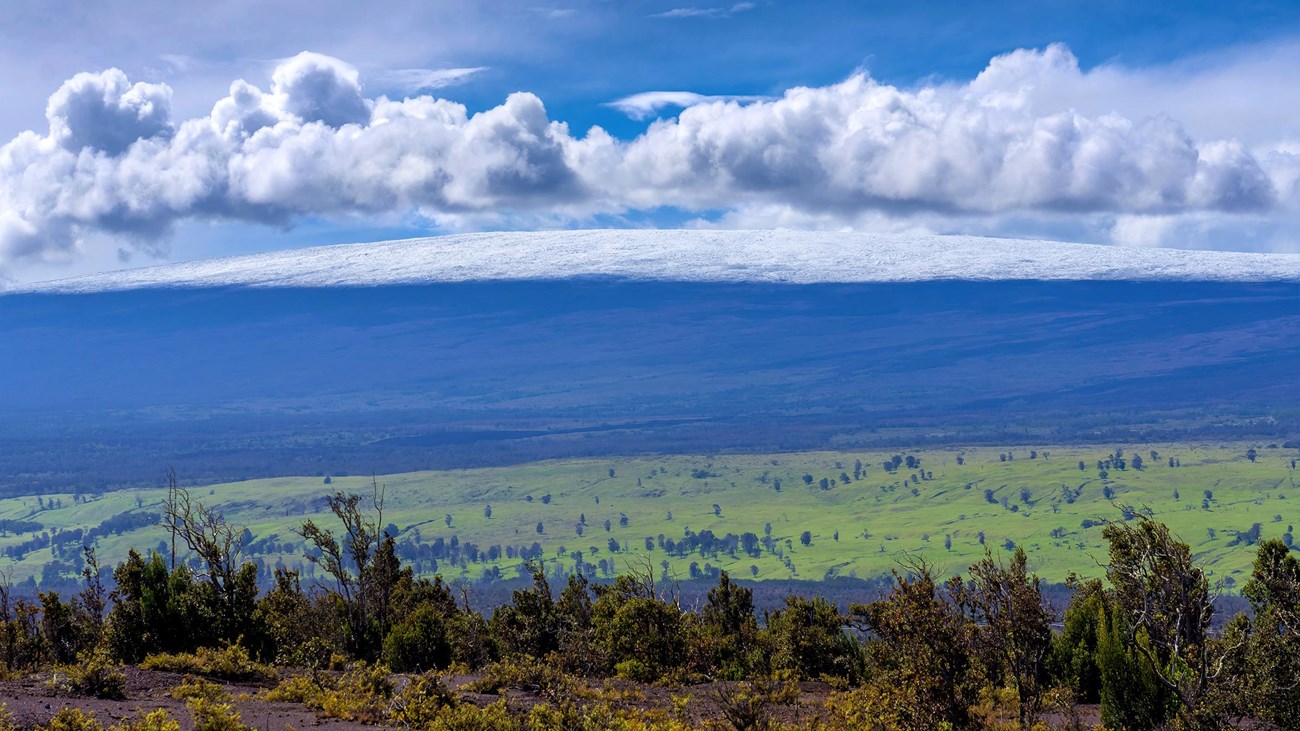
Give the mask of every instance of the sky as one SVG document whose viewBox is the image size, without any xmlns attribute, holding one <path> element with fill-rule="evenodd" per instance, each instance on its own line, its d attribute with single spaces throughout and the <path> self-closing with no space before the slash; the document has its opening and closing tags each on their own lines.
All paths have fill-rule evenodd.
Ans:
<svg viewBox="0 0 1300 731">
<path fill-rule="evenodd" d="M 303 246 L 469 231 L 623 227 L 775 228 L 948 233 L 1071 240 L 1119 245 L 1300 253 L 1300 2 L 849 2 L 626 0 L 563 2 L 164 2 L 152 0 L 9 0 L 0 6 L 0 66 L 7 70 L 0 116 L 0 285 L 129 267 Z"/>
</svg>

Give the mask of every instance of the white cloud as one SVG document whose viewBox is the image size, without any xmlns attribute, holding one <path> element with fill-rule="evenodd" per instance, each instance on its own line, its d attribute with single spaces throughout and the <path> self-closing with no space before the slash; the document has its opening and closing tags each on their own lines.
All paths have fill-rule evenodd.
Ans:
<svg viewBox="0 0 1300 731">
<path fill-rule="evenodd" d="M 475 75 L 487 70 L 487 67 L 469 67 L 434 69 L 398 69 L 379 72 L 373 75 L 377 82 L 394 89 L 406 92 L 418 92 L 443 88 L 464 83 Z"/>
<path fill-rule="evenodd" d="M 77 75 L 54 93 L 48 105 L 48 131 L 23 133 L 0 147 L 0 267 L 67 260 L 105 242 L 149 255 L 164 254 L 169 231 L 186 221 L 236 221 L 288 226 L 305 217 L 411 216 L 448 228 L 547 227 L 664 208 L 710 213 L 698 225 L 754 225 L 1048 235 L 1144 245 L 1198 244 L 1248 248 L 1285 248 L 1300 228 L 1300 132 L 1260 116 L 1238 135 L 1204 136 L 1159 109 L 1135 115 L 1141 93 L 1170 72 L 1130 72 L 1111 66 L 1084 72 L 1066 48 L 1055 46 L 998 57 L 973 81 L 898 88 L 859 73 L 830 86 L 793 88 L 777 99 L 709 97 L 683 92 L 647 92 L 614 103 L 629 114 L 650 114 L 671 105 L 685 108 L 677 117 L 657 120 L 633 140 L 619 140 L 597 127 L 577 136 L 531 93 L 514 93 L 498 106 L 473 114 L 462 105 L 427 95 L 398 99 L 366 95 L 360 71 L 339 59 L 306 52 L 278 64 L 267 89 L 239 79 L 204 117 L 171 120 L 168 86 L 130 82 L 120 70 Z M 1297 94 L 1290 82 L 1277 88 L 1254 87 L 1259 98 L 1282 104 Z M 1072 108 L 1060 90 L 1074 88 L 1087 103 Z M 1178 88 L 1196 90 L 1197 81 L 1179 77 Z M 1259 80 L 1247 74 L 1237 82 L 1248 87 Z M 1225 83 L 1216 70 L 1211 87 Z"/>
<path fill-rule="evenodd" d="M 634 119 L 645 119 L 656 114 L 664 108 L 687 108 L 700 104 L 720 101 L 725 102 L 747 103 L 766 100 L 767 97 L 748 95 L 706 95 L 685 91 L 651 91 L 634 94 L 611 102 L 607 105 L 614 108 Z"/>
<path fill-rule="evenodd" d="M 676 8 L 654 14 L 650 17 L 665 18 L 693 18 L 697 17 L 714 18 L 720 18 L 727 17 L 754 9 L 757 5 L 752 2 L 740 2 L 729 6 L 701 7 L 688 7 Z"/>
</svg>

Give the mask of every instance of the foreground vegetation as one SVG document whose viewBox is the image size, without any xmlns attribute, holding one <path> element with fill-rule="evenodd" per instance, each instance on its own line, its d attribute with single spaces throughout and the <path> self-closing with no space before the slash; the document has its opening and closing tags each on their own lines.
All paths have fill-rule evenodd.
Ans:
<svg viewBox="0 0 1300 731">
<path fill-rule="evenodd" d="M 1280 538 L 1260 541 L 1243 592 L 1253 608 L 1212 633 L 1215 589 L 1185 543 L 1134 508 L 1101 529 L 1107 545 L 1104 579 L 1080 580 L 1058 634 L 1024 550 L 987 552 L 962 575 L 944 581 L 922 557 L 895 568 L 893 590 L 880 600 L 852 604 L 845 613 L 823 599 L 789 596 L 783 609 L 758 618 L 749 592 L 724 574 L 698 611 L 685 609 L 649 563 L 602 584 L 573 573 L 557 593 L 540 567 L 532 566 L 533 584 L 487 617 L 465 605 L 441 578 L 421 579 L 397 555 L 397 540 L 385 529 L 385 494 L 376 482 L 370 494 L 334 493 L 327 500 L 331 521 L 306 520 L 296 529 L 307 557 L 328 582 L 317 591 L 304 590 L 298 572 L 278 568 L 272 590 L 258 592 L 256 565 L 239 557 L 243 530 L 178 487 L 169 491 L 163 515 L 171 537 L 199 566 L 133 551 L 114 570 L 111 595 L 101 581 L 94 549 L 85 548 L 84 587 L 69 601 L 50 591 L 33 604 L 0 590 L 0 666 L 9 676 L 47 671 L 49 692 L 69 697 L 121 698 L 125 664 L 192 675 L 171 693 L 188 704 L 193 727 L 205 731 L 243 731 L 247 727 L 210 678 L 268 683 L 264 698 L 306 705 L 326 717 L 420 729 L 776 729 L 784 726 L 827 729 L 989 729 L 1082 728 L 1078 703 L 1099 703 L 1104 725 L 1116 729 L 1217 729 L 1242 722 L 1294 729 L 1300 722 L 1300 560 Z M 74 701 L 44 723 L 48 731 L 98 731 Z M 683 699 L 645 706 L 625 702 L 650 687 L 678 689 Z M 122 729 L 175 730 L 175 718 L 143 712 Z M 702 682 L 712 695 L 711 716 L 691 716 L 685 698 Z M 835 689 L 811 706 L 804 705 L 799 681 L 820 681 Z M 507 694 L 499 703 L 469 703 L 466 694 Z M 530 693 L 530 704 L 509 703 L 512 689 Z M 475 677 L 451 690 L 449 673 Z M 273 686 L 285 667 L 298 669 Z M 609 685 L 612 678 L 641 685 Z"/>
<path fill-rule="evenodd" d="M 1209 576 L 1236 593 L 1249 575 L 1257 542 L 1269 537 L 1290 541 L 1300 513 L 1295 444 L 1148 444 L 1106 448 L 1037 446 L 755 455 L 673 456 L 532 463 L 508 468 L 410 473 L 377 478 L 386 491 L 385 528 L 395 537 L 397 553 L 418 575 L 470 580 L 527 577 L 524 563 L 538 564 L 557 582 L 579 567 L 590 576 L 606 578 L 651 561 L 658 580 L 699 578 L 714 581 L 722 570 L 744 580 L 882 577 L 905 556 L 922 557 L 947 576 L 982 558 L 985 549 L 1025 548 L 1034 569 L 1048 581 L 1063 582 L 1069 575 L 1098 576 L 1107 548 L 1101 531 L 1128 506 L 1158 519 L 1189 545 Z M 159 489 L 97 493 L 88 490 L 0 500 L 0 567 L 31 592 L 78 579 L 83 544 L 94 545 L 104 561 L 123 561 L 133 545 L 167 554 L 172 547 L 160 519 L 168 491 Z M 327 516 L 330 491 L 369 491 L 372 477 L 310 477 L 260 480 L 190 488 L 232 522 L 248 527 L 241 551 L 267 580 L 277 567 L 298 570 L 307 582 L 322 576 L 305 554 L 309 547 L 294 531 L 304 519 Z"/>
</svg>

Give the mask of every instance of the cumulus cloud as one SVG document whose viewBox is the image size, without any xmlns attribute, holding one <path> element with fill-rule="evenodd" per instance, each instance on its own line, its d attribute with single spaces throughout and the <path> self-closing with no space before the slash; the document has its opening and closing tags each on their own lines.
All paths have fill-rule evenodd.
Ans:
<svg viewBox="0 0 1300 731">
<path fill-rule="evenodd" d="M 241 79 L 200 118 L 171 120 L 167 86 L 132 82 L 119 70 L 74 76 L 49 98 L 47 131 L 22 133 L 0 148 L 0 266 L 73 257 L 84 239 L 110 234 L 125 249 L 160 254 L 173 227 L 184 220 L 245 221 L 287 226 L 304 217 L 415 215 L 442 227 L 557 225 L 670 207 L 689 212 L 714 212 L 713 223 L 754 221 L 822 228 L 836 227 L 988 231 L 996 220 L 1080 221 L 1103 238 L 1138 245 L 1166 244 L 1194 218 L 1202 231 L 1210 218 L 1289 216 L 1300 207 L 1300 140 L 1285 137 L 1263 146 L 1231 137 L 1198 138 L 1173 116 L 1078 111 L 1060 102 L 1060 87 L 1096 85 L 1095 74 L 1118 79 L 1113 67 L 1084 72 L 1066 48 L 1055 46 L 1000 56 L 972 81 L 899 88 L 858 73 L 835 85 L 794 88 L 773 99 L 707 97 L 686 92 L 651 92 L 614 103 L 634 116 L 682 106 L 679 116 L 654 121 L 635 139 L 618 139 L 598 127 L 576 135 L 531 93 L 514 93 L 497 106 L 472 114 L 463 105 L 427 94 L 399 99 L 367 95 L 360 71 L 341 60 L 307 52 L 279 63 L 265 88 Z"/>
</svg>

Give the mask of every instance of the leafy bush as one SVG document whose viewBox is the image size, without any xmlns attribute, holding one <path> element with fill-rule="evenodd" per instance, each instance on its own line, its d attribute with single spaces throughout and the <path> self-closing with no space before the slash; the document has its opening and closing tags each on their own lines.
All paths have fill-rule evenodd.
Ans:
<svg viewBox="0 0 1300 731">
<path fill-rule="evenodd" d="M 0 703 L 0 731 L 16 731 L 16 725 L 13 716 L 5 704 Z"/>
<path fill-rule="evenodd" d="M 428 731 L 525 731 L 522 722 L 511 715 L 504 700 L 481 708 L 467 703 L 449 708 L 435 718 L 430 725 L 426 727 Z"/>
<path fill-rule="evenodd" d="M 511 688 L 527 691 L 548 699 L 557 699 L 569 696 L 576 689 L 577 681 L 550 663 L 525 659 L 504 660 L 488 666 L 480 679 L 463 686 L 464 691 L 483 693 L 500 693 L 502 689 Z"/>
<path fill-rule="evenodd" d="M 331 676 L 315 673 L 291 676 L 283 680 L 274 688 L 263 691 L 259 696 L 266 701 L 299 703 L 316 708 L 320 708 L 321 700 L 326 692 L 335 688 L 336 684 Z"/>
<path fill-rule="evenodd" d="M 138 717 L 113 726 L 109 731 L 181 731 L 180 723 L 165 710 L 160 708 L 147 713 L 140 709 Z"/>
<path fill-rule="evenodd" d="M 85 712 L 78 708 L 65 706 L 58 711 L 47 724 L 37 727 L 43 731 L 103 731 L 103 726 L 95 717 L 94 712 Z"/>
<path fill-rule="evenodd" d="M 56 668 L 47 684 L 49 688 L 57 693 L 85 696 L 103 699 L 122 700 L 125 696 L 125 676 L 105 653 L 96 651 L 88 656 L 84 655 L 78 664 Z"/>
<path fill-rule="evenodd" d="M 422 729 L 430 727 L 436 719 L 444 713 L 446 709 L 456 705 L 457 699 L 454 693 L 443 683 L 441 677 L 434 673 L 426 673 L 413 679 L 393 702 L 389 717 L 389 722 L 404 727 L 414 729 Z"/>
<path fill-rule="evenodd" d="M 452 648 L 449 641 L 446 620 L 435 606 L 426 605 L 418 608 L 403 622 L 395 626 L 384 641 L 382 652 L 384 661 L 394 672 L 420 672 L 445 668 L 451 662 Z"/>
<path fill-rule="evenodd" d="M 200 698 L 212 701 L 219 701 L 228 698 L 228 693 L 221 685 L 193 676 L 186 676 L 181 683 L 173 688 L 170 694 L 176 700 L 191 700 Z"/>
<path fill-rule="evenodd" d="M 713 692 L 713 699 L 723 716 L 735 729 L 759 731 L 772 728 L 774 711 L 777 706 L 794 704 L 800 696 L 799 686 L 793 681 L 780 682 L 740 683 L 732 685 L 721 685 Z"/>
<path fill-rule="evenodd" d="M 203 698 L 196 698 L 187 702 L 193 724 L 193 731 L 253 731 L 243 723 L 241 717 L 232 704 L 218 702 Z"/>
<path fill-rule="evenodd" d="M 319 697 L 319 709 L 327 715 L 344 720 L 378 724 L 386 721 L 388 706 L 394 691 L 394 687 L 388 676 L 388 669 L 381 665 L 369 666 L 360 662 L 345 673 L 333 688 L 327 690 Z"/>
<path fill-rule="evenodd" d="M 236 643 L 220 649 L 199 648 L 193 653 L 162 653 L 148 656 L 141 664 L 141 668 L 205 676 L 236 681 L 267 681 L 277 678 L 276 671 L 271 667 L 254 661 L 246 649 Z"/>
</svg>

